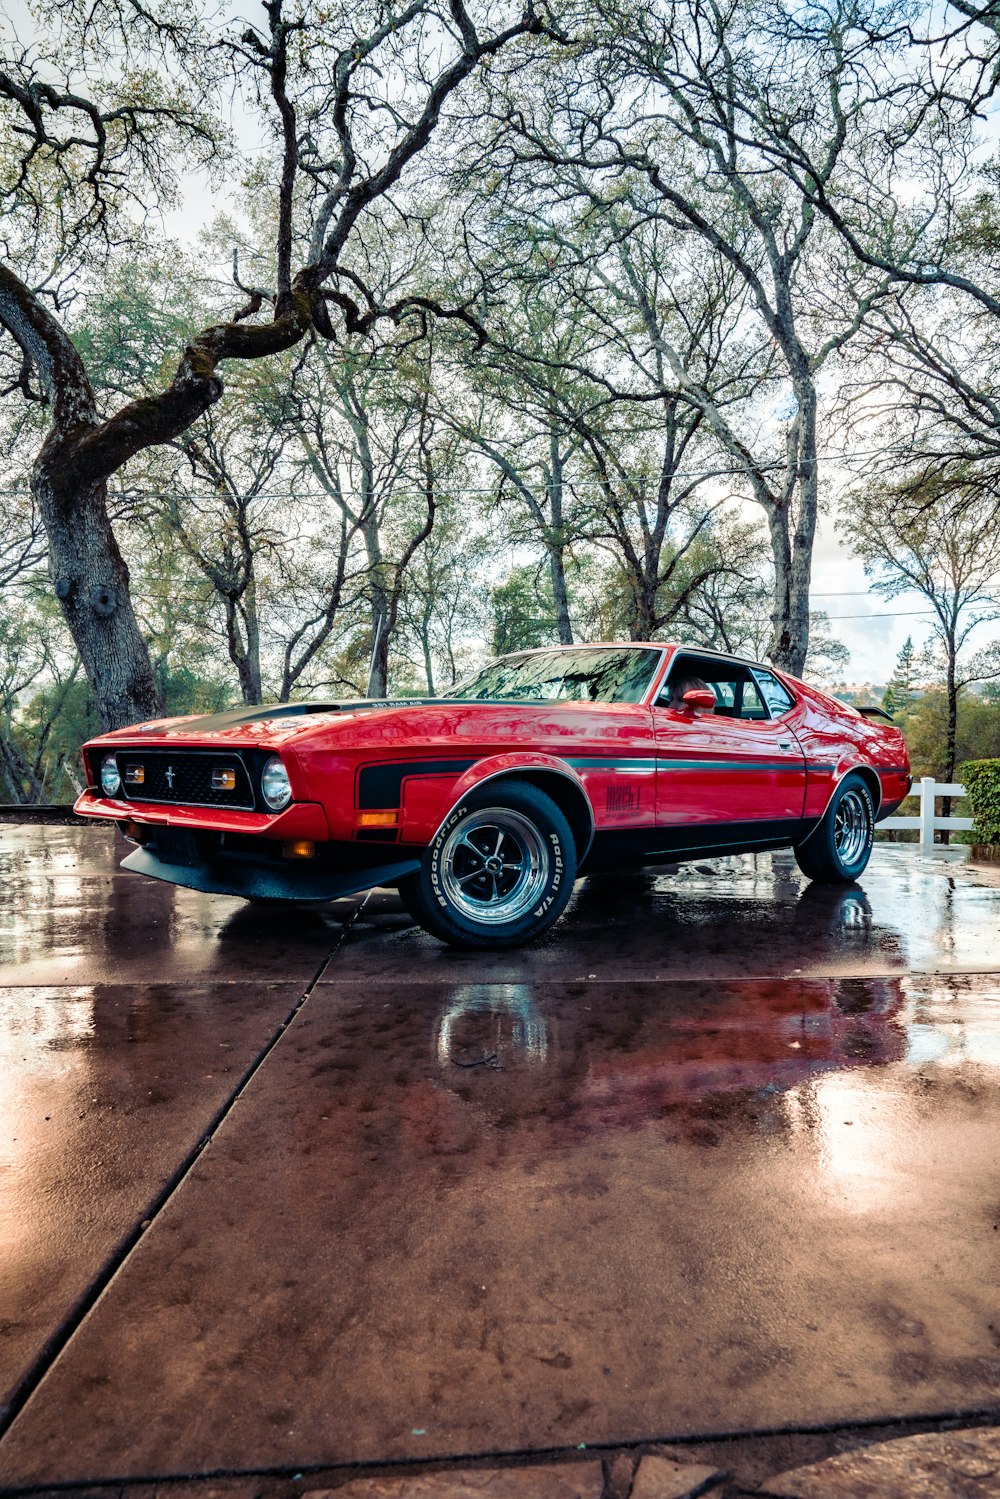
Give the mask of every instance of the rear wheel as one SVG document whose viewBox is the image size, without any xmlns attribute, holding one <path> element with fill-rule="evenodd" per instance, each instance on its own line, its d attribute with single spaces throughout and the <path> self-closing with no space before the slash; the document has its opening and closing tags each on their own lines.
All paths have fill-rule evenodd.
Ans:
<svg viewBox="0 0 1000 1499">
<path fill-rule="evenodd" d="M 420 872 L 400 883 L 399 894 L 408 911 L 421 926 L 452 946 L 468 948 L 509 948 L 536 938 L 562 914 L 573 887 L 577 861 L 573 837 L 565 816 L 550 798 L 531 784 L 514 780 L 472 791 L 450 815 L 423 856 Z"/>
<path fill-rule="evenodd" d="M 850 883 L 862 873 L 868 863 L 873 843 L 875 816 L 871 793 L 864 779 L 856 774 L 848 774 L 837 788 L 822 820 L 808 838 L 794 850 L 799 869 L 812 880 L 827 884 Z"/>
</svg>

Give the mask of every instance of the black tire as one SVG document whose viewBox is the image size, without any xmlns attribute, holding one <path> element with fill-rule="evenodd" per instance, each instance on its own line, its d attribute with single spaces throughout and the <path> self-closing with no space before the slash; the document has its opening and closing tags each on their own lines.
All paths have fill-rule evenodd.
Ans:
<svg viewBox="0 0 1000 1499">
<path fill-rule="evenodd" d="M 425 852 L 419 872 L 399 883 L 399 894 L 407 911 L 421 927 L 453 947 L 471 949 L 510 948 L 531 941 L 551 926 L 563 912 L 573 888 L 578 863 L 573 836 L 565 816 L 551 798 L 528 782 L 506 780 L 476 788 L 453 810 Z"/>
<path fill-rule="evenodd" d="M 869 861 L 874 837 L 875 811 L 870 790 L 862 776 L 852 773 L 845 777 L 834 793 L 822 820 L 815 829 L 794 851 L 799 868 L 811 880 L 825 884 L 851 883 L 861 875 Z"/>
</svg>

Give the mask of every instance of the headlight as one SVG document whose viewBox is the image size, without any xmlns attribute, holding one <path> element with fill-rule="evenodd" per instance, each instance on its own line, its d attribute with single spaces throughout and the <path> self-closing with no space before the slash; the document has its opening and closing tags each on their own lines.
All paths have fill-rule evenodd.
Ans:
<svg viewBox="0 0 1000 1499">
<path fill-rule="evenodd" d="M 272 810 L 279 811 L 289 804 L 292 798 L 292 793 L 286 769 L 279 757 L 275 756 L 266 761 L 261 778 L 261 789 L 265 801 Z"/>
<path fill-rule="evenodd" d="M 114 755 L 107 755 L 102 759 L 100 776 L 102 788 L 107 796 L 112 797 L 117 796 L 121 788 L 121 779 Z"/>
</svg>

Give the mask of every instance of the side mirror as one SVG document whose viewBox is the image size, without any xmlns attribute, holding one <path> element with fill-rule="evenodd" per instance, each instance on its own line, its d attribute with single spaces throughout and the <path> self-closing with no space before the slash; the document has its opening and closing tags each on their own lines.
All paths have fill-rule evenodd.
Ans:
<svg viewBox="0 0 1000 1499">
<path fill-rule="evenodd" d="M 689 690 L 683 694 L 683 701 L 690 710 L 700 709 L 712 712 L 716 706 L 716 698 L 712 689 L 698 688 Z"/>
</svg>

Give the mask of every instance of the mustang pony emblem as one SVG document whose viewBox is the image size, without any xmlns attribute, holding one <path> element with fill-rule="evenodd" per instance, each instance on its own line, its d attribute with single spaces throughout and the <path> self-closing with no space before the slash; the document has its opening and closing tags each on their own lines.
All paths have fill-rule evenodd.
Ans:
<svg viewBox="0 0 1000 1499">
<path fill-rule="evenodd" d="M 168 766 L 166 772 L 166 778 L 168 787 L 172 792 L 175 773 L 173 766 Z"/>
</svg>

